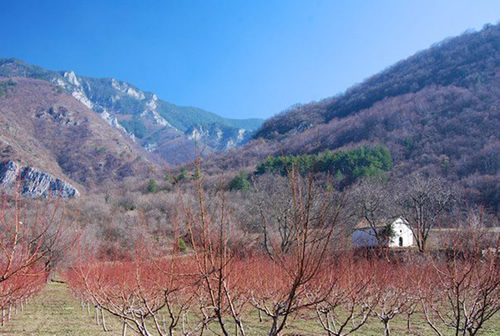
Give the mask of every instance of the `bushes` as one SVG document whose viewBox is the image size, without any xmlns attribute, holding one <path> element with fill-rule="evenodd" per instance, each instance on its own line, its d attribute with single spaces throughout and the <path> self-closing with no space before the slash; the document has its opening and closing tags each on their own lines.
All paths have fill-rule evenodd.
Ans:
<svg viewBox="0 0 500 336">
<path fill-rule="evenodd" d="M 237 176 L 232 179 L 229 185 L 229 189 L 232 190 L 249 190 L 250 188 L 250 183 L 248 179 L 248 175 L 245 171 L 241 171 Z"/>
<path fill-rule="evenodd" d="M 18 84 L 10 79 L 8 81 L 4 81 L 0 82 L 0 98 L 11 90 Z"/>
<path fill-rule="evenodd" d="M 155 179 L 150 179 L 148 183 L 147 190 L 148 193 L 156 193 L 158 190 L 157 184 Z"/>
</svg>

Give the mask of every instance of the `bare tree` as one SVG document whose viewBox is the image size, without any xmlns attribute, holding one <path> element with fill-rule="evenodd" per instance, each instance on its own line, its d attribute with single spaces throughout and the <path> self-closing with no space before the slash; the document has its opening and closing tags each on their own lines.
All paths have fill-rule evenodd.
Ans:
<svg viewBox="0 0 500 336">
<path fill-rule="evenodd" d="M 498 247 L 484 250 L 479 243 L 483 240 L 473 230 L 469 230 L 467 235 L 457 231 L 450 245 L 446 247 L 447 253 L 443 258 L 433 257 L 433 271 L 428 274 L 429 280 L 422 301 L 422 305 L 426 321 L 437 335 L 445 335 L 443 330 L 452 329 L 455 335 L 476 335 L 484 327 L 484 323 L 492 318 L 500 309 L 500 269 Z"/>
<path fill-rule="evenodd" d="M 324 273 L 322 277 L 318 279 L 319 284 L 316 287 L 327 291 L 324 299 L 316 304 L 315 308 L 318 322 L 329 336 L 344 336 L 352 334 L 359 330 L 368 320 L 371 315 L 373 307 L 377 304 L 378 296 L 373 290 L 369 290 L 374 288 L 372 284 L 374 279 L 374 269 L 367 259 L 362 259 L 356 262 L 353 255 L 343 255 L 338 258 L 328 271 Z M 312 294 L 312 299 L 317 301 L 317 295 Z"/>
<path fill-rule="evenodd" d="M 289 250 L 293 240 L 294 231 L 293 220 L 293 199 L 290 195 L 289 188 L 289 180 L 285 177 L 275 174 L 266 174 L 258 179 L 254 184 L 254 194 L 252 195 L 254 199 L 252 212 L 256 214 L 252 219 L 259 224 L 255 225 L 262 234 L 262 245 L 269 254 L 272 248 L 271 241 L 275 242 L 279 241 L 279 250 L 285 254 Z"/>
<path fill-rule="evenodd" d="M 228 336 L 229 331 L 226 319 L 228 315 L 232 319 L 241 335 L 245 336 L 245 330 L 241 316 L 241 310 L 246 302 L 236 289 L 235 283 L 239 275 L 234 272 L 235 251 L 231 248 L 237 238 L 233 235 L 234 223 L 230 214 L 225 193 L 219 187 L 213 195 L 204 191 L 203 178 L 201 171 L 201 161 L 198 157 L 195 161 L 195 176 L 192 197 L 178 186 L 178 193 L 184 222 L 190 238 L 190 242 L 200 284 L 199 288 L 200 308 L 207 322 L 203 325 L 208 327 L 208 321 L 215 321 L 218 325 L 222 334 Z"/>
<path fill-rule="evenodd" d="M 267 268 L 272 271 L 272 280 L 282 276 L 281 284 L 275 291 L 270 289 L 275 287 L 275 283 L 262 284 L 256 287 L 261 289 L 252 294 L 252 303 L 257 309 L 271 318 L 272 322 L 269 332 L 270 336 L 278 336 L 285 326 L 290 315 L 306 307 L 313 307 L 325 298 L 318 295 L 314 300 L 306 300 L 308 286 L 313 283 L 320 277 L 322 270 L 327 268 L 329 251 L 345 207 L 345 195 L 334 191 L 317 183 L 312 175 L 301 177 L 293 166 L 284 179 L 275 182 L 284 184 L 283 192 L 276 194 L 271 194 L 276 201 L 269 201 L 263 204 L 266 208 L 261 209 L 263 232 L 263 244 L 270 263 Z M 283 210 L 276 211 L 277 207 L 282 204 L 287 205 Z M 277 185 L 274 190 L 280 190 Z"/>
<path fill-rule="evenodd" d="M 32 201 L 25 199 L 16 191 L 13 197 L 2 196 L 0 212 L 0 283 L 30 267 L 42 263 L 46 267 L 40 268 L 40 272 L 48 272 L 60 251 L 58 245 L 62 235 L 65 231 L 65 226 L 69 226 L 67 219 L 63 201 L 59 198 Z M 67 240 L 72 241 L 71 236 Z"/>
<path fill-rule="evenodd" d="M 390 322 L 399 315 L 404 313 L 411 308 L 412 298 L 408 293 L 408 288 L 411 282 L 404 276 L 410 274 L 404 270 L 405 266 L 399 264 L 394 261 L 388 262 L 384 260 L 379 260 L 374 269 L 375 274 L 374 278 L 372 291 L 377 298 L 377 304 L 372 310 L 372 314 L 377 317 L 380 322 L 384 325 L 384 336 L 391 336 Z"/>
<path fill-rule="evenodd" d="M 408 177 L 405 183 L 400 184 L 396 193 L 396 201 L 399 207 L 399 211 L 409 224 L 416 242 L 418 248 L 420 252 L 425 251 L 428 236 L 431 229 L 439 223 L 439 221 L 450 207 L 455 199 L 456 193 L 450 185 L 445 182 L 442 178 L 436 177 L 426 177 L 416 174 Z"/>
<path fill-rule="evenodd" d="M 70 247 L 74 241 L 73 235 L 68 233 L 70 226 L 67 219 L 63 201 L 58 198 L 53 198 L 31 200 L 23 197 L 17 188 L 11 196 L 1 194 L 0 200 L 0 296 L 1 324 L 10 319 L 12 307 L 40 291 L 44 286 L 53 267 L 63 254 L 63 250 Z M 61 237 L 65 237 L 65 241 L 61 243 Z M 7 310 L 7 316 L 4 316 L 5 310 Z"/>
<path fill-rule="evenodd" d="M 353 204 L 353 210 L 357 219 L 367 224 L 372 230 L 373 234 L 377 241 L 379 247 L 381 248 L 385 246 L 389 238 L 386 230 L 379 229 L 386 226 L 391 220 L 395 218 L 396 213 L 393 204 L 393 193 L 388 183 L 381 177 L 369 177 L 358 182 L 352 187 L 351 200 Z"/>
</svg>

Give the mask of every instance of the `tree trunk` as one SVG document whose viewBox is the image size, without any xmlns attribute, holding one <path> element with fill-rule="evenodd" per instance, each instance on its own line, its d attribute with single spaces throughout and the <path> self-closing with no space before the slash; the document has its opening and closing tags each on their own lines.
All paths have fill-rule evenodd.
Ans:
<svg viewBox="0 0 500 336">
<path fill-rule="evenodd" d="M 122 331 L 122 336 L 126 336 L 127 332 L 127 324 L 125 320 L 124 319 Z"/>
<path fill-rule="evenodd" d="M 389 320 L 383 320 L 384 326 L 384 336 L 391 336 L 391 334 L 389 326 Z"/>
<path fill-rule="evenodd" d="M 278 326 L 278 317 L 273 317 L 273 321 L 271 329 L 269 333 L 269 336 L 278 336 L 277 330 Z"/>
<path fill-rule="evenodd" d="M 99 314 L 98 307 L 99 306 L 95 305 L 95 321 L 98 327 L 99 325 L 100 327 Z"/>
<path fill-rule="evenodd" d="M 100 309 L 101 316 L 102 326 L 104 331 L 106 332 L 108 331 L 106 326 L 105 317 L 103 311 L 103 309 Z"/>
</svg>

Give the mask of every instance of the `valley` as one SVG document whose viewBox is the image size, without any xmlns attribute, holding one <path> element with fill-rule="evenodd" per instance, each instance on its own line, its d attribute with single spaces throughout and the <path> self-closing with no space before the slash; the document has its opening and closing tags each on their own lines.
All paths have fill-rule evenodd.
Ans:
<svg viewBox="0 0 500 336">
<path fill-rule="evenodd" d="M 258 118 L 226 118 L 198 107 L 176 105 L 121 79 L 84 76 L 70 70 L 52 71 L 16 58 L 0 58 L 0 304 L 1 320 L 0 335 L 266 335 L 273 336 L 296 335 L 499 335 L 500 325 L 500 24 L 489 24 L 477 31 L 469 31 L 435 44 L 408 57 L 336 95 L 293 106 L 265 120 Z M 261 79 L 233 110 L 254 102 L 262 85 L 278 100 L 280 91 Z M 224 70 L 200 66 L 196 70 L 207 81 L 224 75 Z M 212 59 L 209 47 L 203 57 L 220 66 L 230 58 Z M 175 70 L 166 60 L 179 51 L 170 49 L 161 68 Z M 238 52 L 239 34 L 226 53 Z M 182 64 L 196 57 L 181 53 Z"/>
</svg>

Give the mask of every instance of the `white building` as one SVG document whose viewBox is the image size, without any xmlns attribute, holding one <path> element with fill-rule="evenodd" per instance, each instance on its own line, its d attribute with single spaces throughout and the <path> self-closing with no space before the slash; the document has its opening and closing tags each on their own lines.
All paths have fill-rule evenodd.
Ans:
<svg viewBox="0 0 500 336">
<path fill-rule="evenodd" d="M 392 230 L 393 234 L 387 243 L 387 247 L 408 247 L 413 246 L 413 234 L 405 219 L 399 217 L 391 223 Z M 354 247 L 377 247 L 378 245 L 377 239 L 374 230 L 380 233 L 387 228 L 384 226 L 376 227 L 375 229 L 369 226 L 365 223 L 359 223 L 353 231 L 352 238 Z"/>
</svg>

